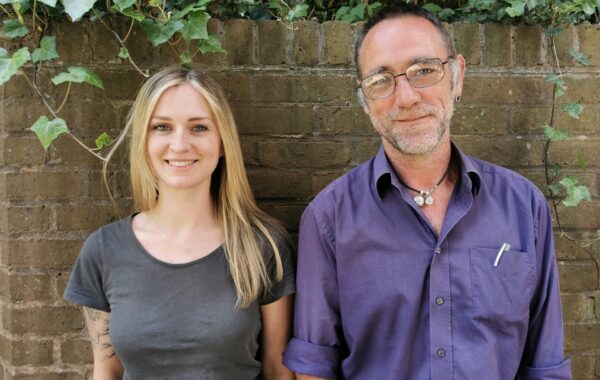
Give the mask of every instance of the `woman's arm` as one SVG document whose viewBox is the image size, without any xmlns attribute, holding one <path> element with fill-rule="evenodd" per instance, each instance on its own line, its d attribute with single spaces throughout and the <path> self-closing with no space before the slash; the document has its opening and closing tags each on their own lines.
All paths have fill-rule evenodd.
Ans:
<svg viewBox="0 0 600 380">
<path fill-rule="evenodd" d="M 293 309 L 293 295 L 288 295 L 272 303 L 261 306 L 262 329 L 262 372 L 265 380 L 278 379 L 295 379 L 295 375 L 282 364 L 282 354 L 291 336 Z"/>
<path fill-rule="evenodd" d="M 93 380 L 108 380 L 121 379 L 123 375 L 124 369 L 112 346 L 111 339 L 109 333 L 109 321 L 110 313 L 105 312 L 87 307 L 83 307 L 86 326 L 92 345 L 94 365 L 93 370 Z"/>
</svg>

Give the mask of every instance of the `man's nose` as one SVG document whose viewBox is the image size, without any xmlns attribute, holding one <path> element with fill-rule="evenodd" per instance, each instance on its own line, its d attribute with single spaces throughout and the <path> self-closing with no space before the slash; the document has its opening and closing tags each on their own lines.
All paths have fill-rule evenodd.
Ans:
<svg viewBox="0 0 600 380">
<path fill-rule="evenodd" d="M 405 75 L 403 75 L 396 78 L 395 77 L 396 83 L 393 95 L 395 104 L 401 108 L 409 108 L 420 101 L 421 99 L 419 92 L 409 83 Z"/>
</svg>

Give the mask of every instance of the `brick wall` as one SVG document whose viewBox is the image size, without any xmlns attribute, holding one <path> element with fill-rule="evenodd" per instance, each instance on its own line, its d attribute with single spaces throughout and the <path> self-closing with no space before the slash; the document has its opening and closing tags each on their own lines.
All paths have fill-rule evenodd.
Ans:
<svg viewBox="0 0 600 380">
<path fill-rule="evenodd" d="M 82 379 L 89 376 L 91 355 L 79 309 L 60 299 L 70 269 L 88 232 L 115 218 L 115 211 L 102 188 L 99 163 L 64 135 L 46 154 L 28 128 L 44 110 L 22 78 L 15 78 L 0 89 L 0 371 L 6 379 Z M 211 22 L 212 31 L 219 34 L 228 53 L 196 57 L 196 66 L 212 73 L 226 89 L 236 112 L 252 186 L 263 207 L 295 231 L 305 203 L 331 180 L 374 154 L 380 143 L 355 99 L 352 45 L 357 27 L 346 23 L 300 22 L 291 30 L 278 23 L 237 20 L 225 23 Z M 543 78 L 551 69 L 550 47 L 537 27 L 493 25 L 457 24 L 450 26 L 460 52 L 465 55 L 469 66 L 462 100 L 458 105 L 452 125 L 454 138 L 466 152 L 520 171 L 543 188 L 543 142 L 539 125 L 550 121 L 551 87 Z M 114 136 L 120 127 L 133 97 L 143 78 L 116 57 L 117 45 L 100 25 L 59 24 L 52 27 L 58 38 L 60 61 L 38 69 L 36 77 L 44 92 L 59 99 L 64 89 L 48 85 L 48 78 L 69 65 L 90 65 L 104 80 L 106 91 L 77 85 L 62 114 L 76 135 L 91 143 L 102 130 Z M 561 101 L 578 101 L 586 106 L 578 123 L 558 112 L 556 123 L 571 130 L 573 138 L 553 146 L 551 158 L 577 171 L 575 157 L 579 149 L 587 156 L 589 171 L 581 176 L 590 187 L 595 201 L 575 209 L 561 209 L 562 221 L 575 236 L 587 237 L 600 226 L 600 26 L 569 27 L 557 40 L 557 52 L 565 69 L 569 92 Z M 556 236 L 567 333 L 566 348 L 573 360 L 575 379 L 600 378 L 600 294 L 594 262 L 577 245 Z M 142 67 L 153 69 L 176 62 L 177 54 L 169 47 L 152 48 L 142 35 L 134 34 L 129 46 L 132 55 Z M 115 161 L 109 181 L 122 216 L 128 212 L 131 205 L 123 159 Z M 592 66 L 577 66 L 567 53 L 573 45 L 590 56 Z M 600 261 L 600 242 L 589 249 Z M 0 45 L 14 47 L 14 43 L 0 40 Z"/>
</svg>

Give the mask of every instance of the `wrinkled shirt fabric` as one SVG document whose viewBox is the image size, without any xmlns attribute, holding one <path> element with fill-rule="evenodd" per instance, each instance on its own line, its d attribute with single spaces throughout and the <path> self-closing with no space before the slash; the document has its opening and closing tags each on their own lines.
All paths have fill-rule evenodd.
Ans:
<svg viewBox="0 0 600 380">
<path fill-rule="evenodd" d="M 305 210 L 300 227 L 294 336 L 284 354 L 284 364 L 295 372 L 328 378 L 349 379 L 498 379 L 571 379 L 570 361 L 563 356 L 563 328 L 556 258 L 554 252 L 551 219 L 544 195 L 524 177 L 507 169 L 467 156 L 453 144 L 452 157 L 462 168 L 438 237 L 406 188 L 401 185 L 382 148 L 376 156 L 327 186 Z M 510 244 L 493 266 L 503 243 Z"/>
</svg>

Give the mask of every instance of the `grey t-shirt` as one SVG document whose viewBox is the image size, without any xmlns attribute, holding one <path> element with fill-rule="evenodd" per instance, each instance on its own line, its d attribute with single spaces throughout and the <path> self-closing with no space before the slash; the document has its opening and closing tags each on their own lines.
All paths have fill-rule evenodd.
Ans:
<svg viewBox="0 0 600 380">
<path fill-rule="evenodd" d="M 125 368 L 125 379 L 254 379 L 260 376 L 261 364 L 258 355 L 261 328 L 260 305 L 270 303 L 295 291 L 293 260 L 290 248 L 286 243 L 280 246 L 284 263 L 284 278 L 256 302 L 244 309 L 235 309 L 237 297 L 222 246 L 203 258 L 184 264 L 169 264 L 154 258 L 142 247 L 132 231 L 131 216 L 118 222 L 104 226 L 92 234 L 85 242 L 64 293 L 64 298 L 77 304 L 111 313 L 109 329 L 114 349 Z M 273 273 L 273 260 L 269 260 L 268 267 Z"/>
</svg>

